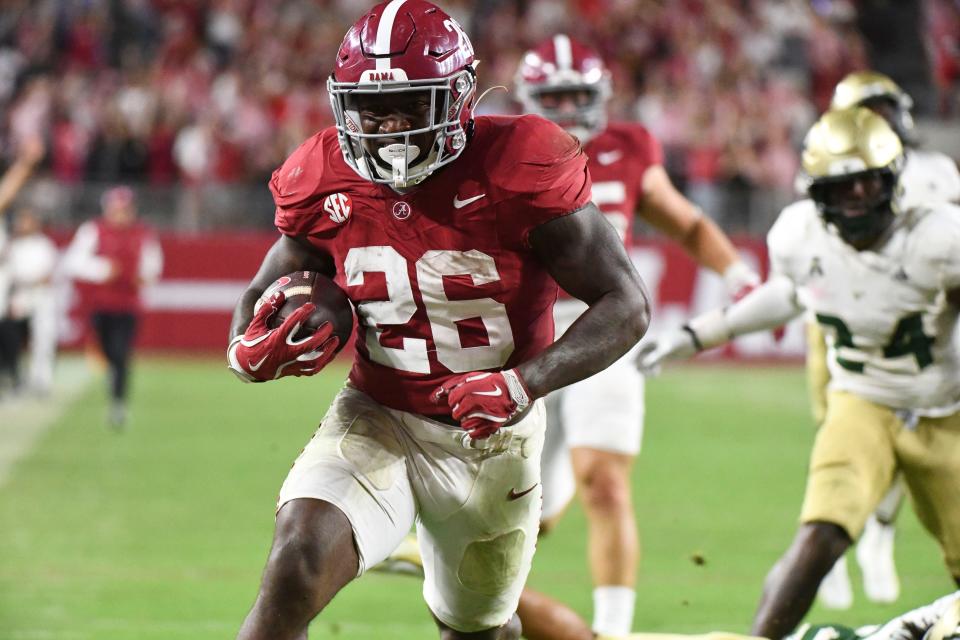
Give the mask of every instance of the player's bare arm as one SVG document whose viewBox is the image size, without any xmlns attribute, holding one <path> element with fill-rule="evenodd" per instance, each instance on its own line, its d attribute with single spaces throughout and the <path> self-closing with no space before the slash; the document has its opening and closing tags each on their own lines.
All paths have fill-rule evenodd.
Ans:
<svg viewBox="0 0 960 640">
<path fill-rule="evenodd" d="M 634 345 L 646 332 L 650 317 L 649 295 L 615 231 L 593 204 L 589 204 L 575 213 L 553 220 L 534 229 L 530 236 L 530 243 L 539 259 L 563 289 L 588 304 L 589 308 L 558 341 L 535 358 L 519 366 L 519 371 L 534 397 L 541 397 L 554 390 L 588 377 L 610 365 Z"/>
<path fill-rule="evenodd" d="M 727 278 L 737 278 L 742 276 L 730 271 L 739 267 L 751 281 L 749 287 L 755 286 L 758 282 L 755 275 L 742 264 L 735 248 L 723 231 L 695 205 L 683 196 L 674 186 L 662 165 L 653 165 L 645 172 L 643 178 L 644 196 L 639 214 L 656 229 L 679 244 L 700 264 Z M 730 289 L 735 293 L 742 289 L 741 283 L 731 283 Z"/>
<path fill-rule="evenodd" d="M 270 284 L 283 275 L 300 270 L 316 271 L 332 277 L 336 273 L 331 257 L 321 253 L 304 240 L 299 240 L 289 236 L 281 235 L 265 256 L 256 274 L 240 298 L 235 308 L 231 325 L 230 336 L 231 340 L 245 331 L 253 317 L 253 309 L 257 300 Z"/>
<path fill-rule="evenodd" d="M 0 179 L 0 218 L 4 214 L 32 173 L 37 164 L 42 160 L 45 151 L 42 139 L 38 137 L 29 137 L 22 145 L 13 164 L 7 170 Z"/>
</svg>

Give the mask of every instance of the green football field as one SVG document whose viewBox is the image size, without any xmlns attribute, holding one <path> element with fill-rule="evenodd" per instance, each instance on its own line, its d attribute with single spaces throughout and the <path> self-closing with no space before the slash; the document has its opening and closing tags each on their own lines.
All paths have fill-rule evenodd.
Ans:
<svg viewBox="0 0 960 640">
<path fill-rule="evenodd" d="M 0 408 L 0 492 L 0 638 L 7 639 L 208 639 L 233 637 L 254 596 L 271 537 L 275 495 L 291 463 L 309 437 L 347 371 L 337 366 L 313 379 L 292 379 L 264 385 L 242 385 L 216 360 L 141 359 L 136 368 L 131 423 L 123 434 L 105 428 L 104 380 L 73 360 L 74 374 L 91 376 L 88 384 L 69 401 L 62 394 L 15 410 Z M 645 447 L 634 472 L 634 486 L 643 546 L 635 626 L 638 630 L 692 632 L 714 629 L 747 630 L 766 571 L 791 540 L 802 494 L 807 455 L 813 436 L 806 410 L 802 370 L 791 368 L 767 369 L 690 367 L 673 369 L 649 383 Z M 348 587 L 311 627 L 311 638 L 420 639 L 437 637 L 421 600 L 418 580 L 401 576 L 368 575 Z M 855 608 L 843 613 L 814 608 L 810 619 L 854 624 L 879 621 L 953 590 L 934 544 L 905 509 L 896 548 L 904 593 L 896 606 L 867 604 L 857 583 Z M 585 616 L 590 614 L 590 587 L 584 557 L 583 513 L 574 506 L 556 532 L 541 541 L 530 580 L 532 586 L 560 597 Z M 61 415 L 27 447 L 25 434 L 57 412 Z"/>
</svg>

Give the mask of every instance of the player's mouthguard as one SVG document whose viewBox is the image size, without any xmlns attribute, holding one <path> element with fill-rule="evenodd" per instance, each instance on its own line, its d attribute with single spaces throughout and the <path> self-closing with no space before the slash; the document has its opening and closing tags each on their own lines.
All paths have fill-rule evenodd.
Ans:
<svg viewBox="0 0 960 640">
<path fill-rule="evenodd" d="M 419 156 L 420 150 L 418 146 L 414 144 L 392 143 L 379 148 L 377 152 L 379 156 L 384 162 L 389 163 L 392 169 L 392 178 L 395 186 L 401 187 L 406 185 L 408 172 L 408 167 L 410 162 Z"/>
</svg>

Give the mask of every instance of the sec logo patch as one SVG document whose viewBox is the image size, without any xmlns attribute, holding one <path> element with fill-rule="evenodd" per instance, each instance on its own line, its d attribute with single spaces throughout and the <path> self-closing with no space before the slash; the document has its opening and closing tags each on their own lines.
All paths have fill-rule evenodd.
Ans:
<svg viewBox="0 0 960 640">
<path fill-rule="evenodd" d="M 323 206 L 324 211 L 329 215 L 330 219 L 338 224 L 342 224 L 348 220 L 352 210 L 352 201 L 349 195 L 342 193 L 330 194 L 324 201 Z"/>
</svg>

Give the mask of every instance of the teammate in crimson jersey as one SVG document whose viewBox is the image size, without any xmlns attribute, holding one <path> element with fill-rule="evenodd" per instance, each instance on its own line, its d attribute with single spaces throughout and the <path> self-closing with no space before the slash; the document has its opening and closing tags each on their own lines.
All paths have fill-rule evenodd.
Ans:
<svg viewBox="0 0 960 640">
<path fill-rule="evenodd" d="M 128 383 L 133 346 L 142 309 L 142 289 L 159 279 L 163 265 L 163 255 L 159 242 L 150 228 L 139 220 L 133 191 L 124 185 L 107 189 L 101 199 L 103 213 L 99 218 L 83 223 L 78 229 L 65 253 L 63 267 L 67 275 L 84 285 L 82 293 L 83 305 L 90 313 L 90 323 L 109 367 L 111 405 L 107 421 L 113 428 L 122 429 L 127 419 Z"/>
<path fill-rule="evenodd" d="M 316 270 L 334 277 L 353 301 L 358 315 L 358 349 L 350 377 L 281 487 L 274 542 L 257 600 L 239 632 L 239 638 L 304 638 L 310 621 L 344 585 L 388 556 L 415 522 L 424 549 L 425 597 L 444 638 L 518 638 L 516 605 L 535 547 L 540 501 L 540 454 L 546 417 L 541 396 L 597 372 L 622 356 L 644 333 L 649 319 L 646 292 L 616 235 L 590 200 L 590 179 L 578 141 L 540 117 L 473 117 L 476 76 L 472 46 L 458 23 L 425 0 L 395 0 L 375 6 L 350 29 L 341 45 L 328 88 L 337 124 L 306 141 L 274 175 L 271 183 L 280 235 L 235 310 L 228 356 L 231 368 L 246 381 L 316 373 L 331 359 L 337 340 L 327 325 L 300 341 L 292 339 L 310 305 L 291 314 L 277 329 L 267 330 L 267 319 L 283 305 L 282 293 L 253 312 L 255 302 L 274 279 L 293 270 Z M 553 342 L 552 308 L 558 284 L 591 306 L 563 339 Z"/>
<path fill-rule="evenodd" d="M 657 140 L 639 123 L 607 123 L 606 104 L 611 92 L 610 75 L 598 53 L 568 36 L 559 33 L 526 53 L 517 72 L 517 93 L 525 111 L 545 116 L 579 138 L 587 155 L 593 186 L 592 199 L 628 246 L 635 214 L 678 243 L 700 264 L 722 275 L 732 296 L 743 295 L 759 282 L 757 275 L 741 261 L 729 239 L 709 218 L 677 191 L 664 170 L 662 150 Z M 628 633 L 632 624 L 639 545 L 630 492 L 630 467 L 640 448 L 643 420 L 643 379 L 628 355 L 603 371 L 548 397 L 548 429 L 542 464 L 544 483 L 543 530 L 550 529 L 578 489 L 588 520 L 588 552 L 594 584 L 592 632 L 613 636 Z M 528 639 L 591 638 L 591 629 L 582 624 L 578 635 L 573 633 L 572 612 L 560 615 L 557 602 L 530 592 L 521 600 L 520 615 Z M 558 335 L 576 321 L 587 307 L 579 300 L 563 299 L 555 306 Z"/>
</svg>

